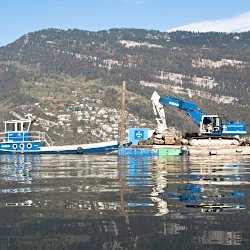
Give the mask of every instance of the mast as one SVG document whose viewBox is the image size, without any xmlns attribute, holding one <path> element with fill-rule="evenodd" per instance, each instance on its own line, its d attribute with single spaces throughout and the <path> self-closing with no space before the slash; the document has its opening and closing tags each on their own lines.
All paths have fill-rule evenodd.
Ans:
<svg viewBox="0 0 250 250">
<path fill-rule="evenodd" d="M 122 147 L 123 146 L 124 138 L 124 131 L 125 121 L 124 123 L 125 115 L 125 103 L 126 87 L 126 81 L 123 81 L 122 84 L 122 91 L 121 108 L 120 129 L 120 136 L 119 147 Z"/>
</svg>

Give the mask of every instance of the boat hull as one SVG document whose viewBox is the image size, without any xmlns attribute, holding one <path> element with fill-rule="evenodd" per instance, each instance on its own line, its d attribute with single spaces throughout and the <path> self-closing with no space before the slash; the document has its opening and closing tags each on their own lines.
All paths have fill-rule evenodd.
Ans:
<svg viewBox="0 0 250 250">
<path fill-rule="evenodd" d="M 109 141 L 111 142 L 106 142 L 87 144 L 70 145 L 62 146 L 45 146 L 41 145 L 37 142 L 29 142 L 28 141 L 29 145 L 28 147 L 24 141 L 23 143 L 19 145 L 18 143 L 12 144 L 13 143 L 5 144 L 0 144 L 0 154 L 109 154 L 117 152 L 118 148 L 118 142 L 116 141 Z M 12 146 L 15 145 L 14 147 Z"/>
</svg>

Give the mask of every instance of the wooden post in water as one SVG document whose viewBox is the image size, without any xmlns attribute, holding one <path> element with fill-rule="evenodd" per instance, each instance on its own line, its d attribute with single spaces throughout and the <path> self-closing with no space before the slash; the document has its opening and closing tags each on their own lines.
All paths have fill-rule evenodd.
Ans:
<svg viewBox="0 0 250 250">
<path fill-rule="evenodd" d="M 119 147 L 122 147 L 123 146 L 124 138 L 124 131 L 125 121 L 124 123 L 125 117 L 125 103 L 126 87 L 126 81 L 123 81 L 122 84 L 122 93 L 121 106 L 121 110 L 120 127 L 120 136 Z"/>
</svg>

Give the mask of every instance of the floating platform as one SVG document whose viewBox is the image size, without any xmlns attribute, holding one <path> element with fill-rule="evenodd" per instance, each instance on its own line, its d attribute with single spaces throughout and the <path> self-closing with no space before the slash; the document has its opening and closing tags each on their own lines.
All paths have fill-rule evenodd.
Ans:
<svg viewBox="0 0 250 250">
<path fill-rule="evenodd" d="M 156 145 L 152 146 L 136 146 L 121 148 L 119 148 L 118 153 L 119 156 L 149 156 L 168 155 L 181 155 L 182 153 L 181 147 L 179 146 L 174 146 L 168 147 L 170 146 L 160 147 Z"/>
<path fill-rule="evenodd" d="M 151 145 L 141 146 L 133 145 L 135 146 L 119 148 L 118 153 L 119 156 L 147 156 L 170 155 L 174 156 L 181 155 L 250 155 L 250 146 L 223 146 L 225 147 L 219 146 L 207 146 L 200 147 L 196 146 L 176 145 Z"/>
<path fill-rule="evenodd" d="M 222 147 L 216 146 L 218 147 L 205 147 L 189 146 L 188 149 L 189 154 L 192 155 L 250 155 L 250 146 L 228 146 Z"/>
</svg>

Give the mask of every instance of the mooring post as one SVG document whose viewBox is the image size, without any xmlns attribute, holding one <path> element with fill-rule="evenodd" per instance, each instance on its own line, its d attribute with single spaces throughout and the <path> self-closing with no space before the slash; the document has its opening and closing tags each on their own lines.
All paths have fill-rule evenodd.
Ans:
<svg viewBox="0 0 250 250">
<path fill-rule="evenodd" d="M 125 117 L 125 103 L 126 87 L 126 81 L 123 81 L 122 84 L 122 94 L 121 105 L 121 109 L 120 126 L 120 136 L 119 147 L 122 147 L 123 146 L 124 138 L 124 131 L 125 121 L 124 123 Z"/>
</svg>

